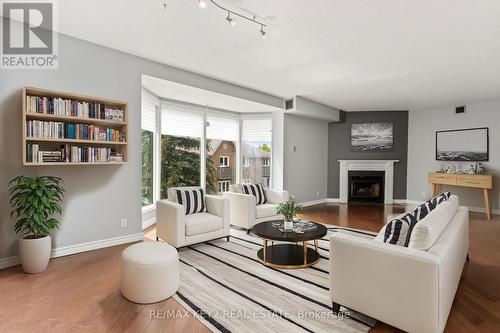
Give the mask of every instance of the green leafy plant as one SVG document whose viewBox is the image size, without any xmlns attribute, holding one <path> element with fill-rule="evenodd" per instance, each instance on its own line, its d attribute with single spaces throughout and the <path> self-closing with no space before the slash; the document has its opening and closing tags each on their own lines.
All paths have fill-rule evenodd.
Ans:
<svg viewBox="0 0 500 333">
<path fill-rule="evenodd" d="M 61 205 L 64 194 L 64 188 L 60 185 L 61 179 L 57 177 L 49 176 L 32 177 L 22 176 L 18 176 L 9 182 L 10 189 L 9 193 L 11 197 L 10 202 L 12 209 L 11 214 L 11 218 L 15 216 L 17 220 L 14 227 L 16 233 L 23 235 L 24 238 L 34 239 L 48 236 L 51 231 L 59 227 L 59 221 L 51 216 L 57 213 L 61 215 L 62 211 Z"/>
<path fill-rule="evenodd" d="M 301 210 L 301 206 L 295 203 L 295 202 L 291 197 L 288 201 L 280 203 L 276 209 L 276 213 L 284 216 L 287 221 L 292 220 L 295 215 Z"/>
</svg>

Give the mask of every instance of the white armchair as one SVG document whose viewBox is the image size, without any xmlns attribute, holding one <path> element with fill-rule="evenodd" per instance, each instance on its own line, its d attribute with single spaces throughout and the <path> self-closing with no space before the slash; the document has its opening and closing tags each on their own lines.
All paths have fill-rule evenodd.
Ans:
<svg viewBox="0 0 500 333">
<path fill-rule="evenodd" d="M 179 188 L 172 188 L 168 190 L 168 199 L 158 201 L 156 205 L 156 239 L 160 239 L 177 248 L 186 246 L 219 238 L 225 237 L 229 240 L 230 231 L 229 218 L 229 200 L 219 196 L 205 195 L 207 212 L 185 215 L 185 207 L 175 202 L 174 197 L 175 189 L 191 189 L 189 188 Z"/>
<path fill-rule="evenodd" d="M 256 205 L 256 198 L 252 195 L 242 193 L 241 184 L 236 185 L 230 185 L 230 192 L 224 192 L 223 196 L 229 199 L 230 203 L 229 215 L 230 217 L 230 224 L 242 228 L 247 229 L 247 233 L 256 224 L 261 222 L 280 219 L 284 216 L 276 214 L 276 209 L 279 203 L 289 200 L 289 195 L 287 191 L 278 191 L 267 188 L 264 189 L 267 203 L 266 204 Z"/>
</svg>

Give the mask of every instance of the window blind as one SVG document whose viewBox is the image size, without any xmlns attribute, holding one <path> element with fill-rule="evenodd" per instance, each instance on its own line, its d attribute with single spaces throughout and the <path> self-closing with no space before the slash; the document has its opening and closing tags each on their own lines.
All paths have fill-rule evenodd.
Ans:
<svg viewBox="0 0 500 333">
<path fill-rule="evenodd" d="M 272 118 L 244 118 L 242 121 L 242 141 L 251 142 L 272 141 Z"/>
<path fill-rule="evenodd" d="M 207 129 L 207 138 L 211 139 L 215 139 L 233 141 L 239 141 L 239 119 L 234 118 L 211 114 L 207 114 L 206 120 L 208 124 Z"/>
<path fill-rule="evenodd" d="M 156 130 L 156 108 L 159 104 L 158 100 L 152 96 L 142 91 L 141 108 L 141 129 L 153 132 L 153 134 Z"/>
<path fill-rule="evenodd" d="M 202 138 L 203 137 L 204 129 L 204 119 L 202 113 L 192 108 L 185 106 L 173 104 L 162 104 L 161 113 L 161 134 L 167 135 Z"/>
</svg>

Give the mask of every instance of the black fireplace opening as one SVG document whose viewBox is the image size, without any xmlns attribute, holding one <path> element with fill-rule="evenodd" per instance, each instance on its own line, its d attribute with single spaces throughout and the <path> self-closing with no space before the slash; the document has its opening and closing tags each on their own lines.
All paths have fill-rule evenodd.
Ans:
<svg viewBox="0 0 500 333">
<path fill-rule="evenodd" d="M 361 202 L 384 203 L 384 171 L 349 171 L 349 195 L 348 202 Z"/>
</svg>

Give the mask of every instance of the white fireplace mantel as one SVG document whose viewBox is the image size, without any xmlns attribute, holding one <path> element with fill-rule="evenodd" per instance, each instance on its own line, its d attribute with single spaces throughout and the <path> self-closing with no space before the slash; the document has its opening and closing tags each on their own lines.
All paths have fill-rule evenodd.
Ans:
<svg viewBox="0 0 500 333">
<path fill-rule="evenodd" d="M 399 160 L 337 160 L 340 164 L 339 193 L 339 198 L 341 203 L 347 203 L 348 201 L 349 186 L 348 175 L 349 171 L 385 171 L 384 202 L 386 204 L 392 204 L 394 201 L 393 195 L 394 181 L 394 163 L 399 162 Z"/>
</svg>

